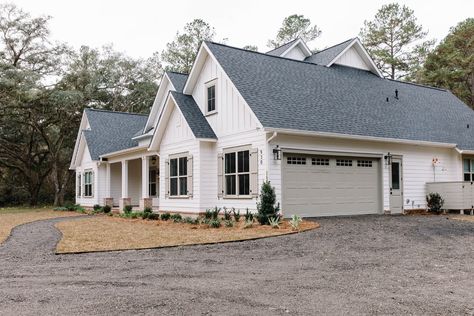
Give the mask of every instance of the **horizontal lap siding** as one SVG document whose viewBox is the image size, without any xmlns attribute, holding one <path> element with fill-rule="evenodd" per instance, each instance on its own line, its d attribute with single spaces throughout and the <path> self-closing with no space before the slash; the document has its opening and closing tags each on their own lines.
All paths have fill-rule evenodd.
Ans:
<svg viewBox="0 0 474 316">
<path fill-rule="evenodd" d="M 270 154 L 276 144 L 283 148 L 287 147 L 311 150 L 323 151 L 352 152 L 369 153 L 381 155 L 385 155 L 389 152 L 394 155 L 403 155 L 403 196 L 405 209 L 418 208 L 425 208 L 426 183 L 434 180 L 435 175 L 432 163 L 432 158 L 437 158 L 441 161 L 440 165 L 436 167 L 436 181 L 458 181 L 462 180 L 462 163 L 460 155 L 453 149 L 409 145 L 389 143 L 334 139 L 334 138 L 292 136 L 279 134 L 268 146 L 268 150 Z M 268 156 L 269 179 L 276 190 L 278 200 L 281 201 L 281 192 L 282 184 L 281 165 L 282 161 L 275 161 L 271 155 Z M 383 169 L 383 205 L 385 210 L 389 210 L 389 170 L 382 159 Z M 408 198 L 411 203 L 405 203 Z"/>
</svg>

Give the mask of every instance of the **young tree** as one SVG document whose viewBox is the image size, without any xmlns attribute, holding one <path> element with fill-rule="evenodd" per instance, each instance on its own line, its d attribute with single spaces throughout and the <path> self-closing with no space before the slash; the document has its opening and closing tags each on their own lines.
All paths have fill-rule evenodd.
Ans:
<svg viewBox="0 0 474 316">
<path fill-rule="evenodd" d="M 182 33 L 177 32 L 175 40 L 167 44 L 167 48 L 162 53 L 162 58 L 166 65 L 165 69 L 184 73 L 188 73 L 190 72 L 200 46 L 203 41 L 212 41 L 215 35 L 215 30 L 206 22 L 201 19 L 194 19 L 194 20 L 186 24 L 184 28 L 184 32 Z"/>
<path fill-rule="evenodd" d="M 419 75 L 418 81 L 422 83 L 435 86 L 449 89 L 458 97 L 472 108 L 474 109 L 474 18 L 469 18 L 459 23 L 456 27 L 451 28 L 450 32 L 446 37 L 427 58 L 425 63 Z"/>
<path fill-rule="evenodd" d="M 261 187 L 260 202 L 257 203 L 257 212 L 258 210 L 257 218 L 260 224 L 264 225 L 269 224 L 269 218 L 280 218 L 279 210 L 280 212 L 280 206 L 278 202 L 277 204 L 275 190 L 271 185 L 269 181 L 265 181 Z"/>
<path fill-rule="evenodd" d="M 361 39 L 367 49 L 374 59 L 377 65 L 386 76 L 393 79 L 411 79 L 414 72 L 417 71 L 434 43 L 434 40 L 429 40 L 423 41 L 427 35 L 427 31 L 424 31 L 422 26 L 418 24 L 413 10 L 404 5 L 402 6 L 396 3 L 383 5 L 377 12 L 373 20 L 364 22 L 364 26 L 360 32 Z"/>
<path fill-rule="evenodd" d="M 309 42 L 314 40 L 321 35 L 321 30 L 315 25 L 312 26 L 309 18 L 305 18 L 304 15 L 293 14 L 283 19 L 282 25 L 278 31 L 275 40 L 269 40 L 267 46 L 271 48 L 276 48 L 295 39 L 299 37 L 305 41 L 305 42 Z"/>
</svg>

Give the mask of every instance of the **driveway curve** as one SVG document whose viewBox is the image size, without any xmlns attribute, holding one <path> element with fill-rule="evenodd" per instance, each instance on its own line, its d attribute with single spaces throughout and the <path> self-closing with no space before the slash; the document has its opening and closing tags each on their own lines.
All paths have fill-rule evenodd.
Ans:
<svg viewBox="0 0 474 316">
<path fill-rule="evenodd" d="M 474 224 L 450 220 L 442 216 L 361 216 L 357 217 L 316 219 L 322 225 L 320 229 L 298 234 L 237 243 L 183 247 L 164 249 L 69 255 L 54 255 L 54 249 L 61 236 L 54 226 L 56 222 L 72 218 L 39 221 L 16 227 L 9 238 L 0 248 L 0 315 L 106 315 L 115 314 L 206 315 L 243 315 L 248 314 L 271 315 L 358 314 L 472 315 L 474 311 Z"/>
</svg>

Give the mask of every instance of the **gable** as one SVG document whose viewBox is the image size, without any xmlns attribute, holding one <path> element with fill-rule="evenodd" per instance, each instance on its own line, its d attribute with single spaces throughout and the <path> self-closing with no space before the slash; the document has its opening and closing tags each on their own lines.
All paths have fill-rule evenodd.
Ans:
<svg viewBox="0 0 474 316">
<path fill-rule="evenodd" d="M 285 58 L 288 58 L 298 60 L 303 60 L 307 57 L 303 52 L 300 47 L 296 46 L 293 48 L 284 55 Z"/>
<path fill-rule="evenodd" d="M 85 141 L 83 137 L 81 140 L 81 142 L 80 149 L 78 153 L 78 161 L 79 161 L 81 166 L 83 166 L 88 163 L 92 162 L 92 159 L 90 154 L 89 149 L 86 142 Z"/>
<path fill-rule="evenodd" d="M 360 54 L 354 46 L 352 46 L 339 57 L 334 63 L 335 64 L 351 67 L 370 71 L 371 70 L 369 65 L 364 60 L 361 56 Z"/>
<path fill-rule="evenodd" d="M 161 143 L 163 145 L 172 144 L 194 139 L 194 136 L 190 128 L 182 114 L 176 107 L 174 107 L 167 122 L 164 134 Z"/>
</svg>

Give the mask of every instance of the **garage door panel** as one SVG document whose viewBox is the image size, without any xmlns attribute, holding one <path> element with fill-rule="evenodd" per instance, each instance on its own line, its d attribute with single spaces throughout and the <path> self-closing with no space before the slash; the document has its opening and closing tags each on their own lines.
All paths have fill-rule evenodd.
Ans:
<svg viewBox="0 0 474 316">
<path fill-rule="evenodd" d="M 379 160 L 371 158 L 347 157 L 326 157 L 307 155 L 297 155 L 285 154 L 283 161 L 283 206 L 285 214 L 289 216 L 296 214 L 302 216 L 324 216 L 378 213 L 380 205 L 379 201 L 380 181 Z M 287 156 L 297 156 L 297 159 L 293 158 L 289 161 L 299 161 L 298 165 L 288 163 Z M 315 165 L 311 162 L 321 161 L 325 159 L 326 165 Z"/>
</svg>

